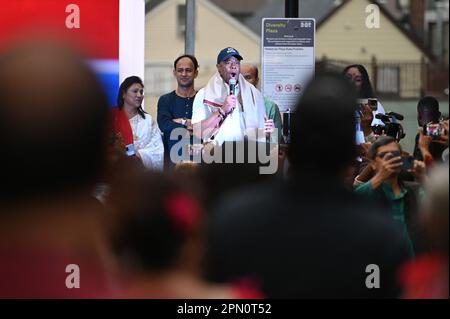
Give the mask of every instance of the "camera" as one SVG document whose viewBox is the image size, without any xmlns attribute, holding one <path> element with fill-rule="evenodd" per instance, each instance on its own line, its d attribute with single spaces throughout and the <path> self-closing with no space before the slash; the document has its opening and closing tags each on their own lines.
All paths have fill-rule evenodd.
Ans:
<svg viewBox="0 0 450 319">
<path fill-rule="evenodd" d="M 375 134 L 380 135 L 385 134 L 394 138 L 398 140 L 402 139 L 406 136 L 401 125 L 398 121 L 405 119 L 403 115 L 393 112 L 389 112 L 385 114 L 380 113 L 375 115 L 375 119 L 380 119 L 384 125 L 380 125 L 372 126 L 372 130 Z"/>
<path fill-rule="evenodd" d="M 438 138 L 442 133 L 442 128 L 440 124 L 441 123 L 433 123 L 431 122 L 427 124 L 424 127 L 423 131 L 426 136 L 430 136 L 434 139 Z"/>
<path fill-rule="evenodd" d="M 385 125 L 381 125 L 377 124 L 378 125 L 375 125 L 371 127 L 372 131 L 375 135 L 381 135 L 383 134 L 385 129 Z"/>
<path fill-rule="evenodd" d="M 398 151 L 392 151 L 392 153 L 391 151 L 387 157 L 386 155 L 386 159 L 389 160 L 395 157 L 397 157 L 401 156 L 400 152 Z"/>
</svg>

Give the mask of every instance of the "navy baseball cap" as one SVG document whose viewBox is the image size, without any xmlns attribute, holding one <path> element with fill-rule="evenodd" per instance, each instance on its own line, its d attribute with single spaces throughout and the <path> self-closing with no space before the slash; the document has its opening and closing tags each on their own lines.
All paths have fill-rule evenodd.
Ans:
<svg viewBox="0 0 450 319">
<path fill-rule="evenodd" d="M 220 51 L 220 52 L 217 58 L 217 64 L 231 57 L 232 56 L 236 57 L 239 61 L 243 60 L 242 56 L 239 53 L 236 49 L 229 47 L 227 47 Z"/>
</svg>

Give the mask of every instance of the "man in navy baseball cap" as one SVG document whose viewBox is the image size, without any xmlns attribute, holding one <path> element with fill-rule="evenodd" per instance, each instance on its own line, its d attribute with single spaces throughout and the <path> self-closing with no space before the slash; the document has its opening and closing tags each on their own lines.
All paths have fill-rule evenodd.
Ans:
<svg viewBox="0 0 450 319">
<path fill-rule="evenodd" d="M 258 130 L 268 133 L 272 133 L 274 128 L 273 120 L 266 120 L 264 101 L 262 94 L 253 85 L 246 81 L 240 72 L 240 63 L 243 59 L 237 50 L 231 47 L 226 47 L 220 51 L 217 57 L 217 71 L 211 78 L 203 89 L 199 90 L 194 99 L 192 121 L 195 136 L 220 147 L 225 142 L 242 141 L 246 136 L 256 136 Z M 261 134 L 263 139 L 266 140 L 266 135 Z"/>
<path fill-rule="evenodd" d="M 224 61 L 233 56 L 237 58 L 240 61 L 244 59 L 242 57 L 236 49 L 229 47 L 228 47 L 221 50 L 217 58 L 217 64 L 219 64 L 223 61 Z"/>
</svg>

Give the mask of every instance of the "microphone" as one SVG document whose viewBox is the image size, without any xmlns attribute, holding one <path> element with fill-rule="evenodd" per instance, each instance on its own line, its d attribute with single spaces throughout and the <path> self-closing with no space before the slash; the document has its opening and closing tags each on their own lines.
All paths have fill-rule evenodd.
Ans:
<svg viewBox="0 0 450 319">
<path fill-rule="evenodd" d="M 394 112 L 390 112 L 386 113 L 387 115 L 395 118 L 400 121 L 402 121 L 404 118 L 404 116 L 398 113 Z"/>
<path fill-rule="evenodd" d="M 390 122 L 390 117 L 387 115 L 380 113 L 376 114 L 375 117 L 376 119 L 380 119 L 383 123 Z"/>
<path fill-rule="evenodd" d="M 230 95 L 236 95 L 236 85 L 237 83 L 235 78 L 231 78 L 229 81 Z"/>
</svg>

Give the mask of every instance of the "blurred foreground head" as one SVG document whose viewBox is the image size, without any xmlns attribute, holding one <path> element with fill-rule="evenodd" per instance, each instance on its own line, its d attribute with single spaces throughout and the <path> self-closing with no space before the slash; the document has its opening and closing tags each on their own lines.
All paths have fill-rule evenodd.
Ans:
<svg viewBox="0 0 450 319">
<path fill-rule="evenodd" d="M 201 229 L 203 212 L 199 203 L 187 193 L 185 188 L 181 185 L 177 179 L 159 172 L 142 172 L 126 184 L 118 185 L 114 188 L 111 196 L 119 213 L 117 221 L 118 228 L 113 235 L 112 243 L 115 251 L 125 266 L 146 271 L 159 271 L 168 270 L 182 263 L 186 269 L 188 263 L 186 259 L 182 260 L 182 257 L 194 258 L 194 252 L 182 254 L 187 242 L 198 240 Z"/>
<path fill-rule="evenodd" d="M 12 203 L 37 197 L 51 197 L 89 187 L 95 182 L 105 160 L 107 131 L 107 100 L 101 87 L 93 73 L 80 57 L 69 49 L 54 43 L 36 40 L 36 42 L 27 42 L 0 54 L 0 143 L 3 149 L 1 158 L 0 177 L 5 188 L 0 193 L 0 202 L 8 201 Z"/>
<path fill-rule="evenodd" d="M 291 148 L 289 154 L 294 174 L 320 175 L 324 178 L 331 178 L 340 176 L 354 158 L 354 138 L 355 134 L 354 115 L 356 108 L 356 93 L 353 87 L 342 75 L 332 74 L 318 75 L 310 82 L 296 106 L 296 110 L 293 122 L 293 132 Z"/>
<path fill-rule="evenodd" d="M 418 125 L 422 127 L 430 122 L 437 123 L 442 113 L 439 110 L 439 101 L 432 96 L 425 96 L 420 99 L 417 105 L 417 115 Z"/>
</svg>

